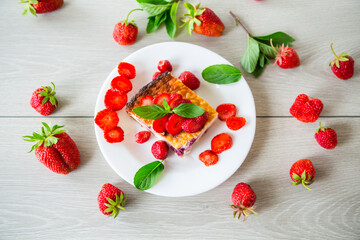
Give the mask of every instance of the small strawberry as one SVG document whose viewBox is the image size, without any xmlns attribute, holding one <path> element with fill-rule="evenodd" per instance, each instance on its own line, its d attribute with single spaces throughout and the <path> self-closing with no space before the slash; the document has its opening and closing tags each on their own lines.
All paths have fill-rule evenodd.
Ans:
<svg viewBox="0 0 360 240">
<path fill-rule="evenodd" d="M 202 124 L 195 120 L 195 118 L 186 118 L 188 119 L 184 119 L 182 123 L 182 130 L 183 130 L 188 133 L 194 133 L 199 131 L 203 128 L 204 124 Z"/>
<path fill-rule="evenodd" d="M 192 90 L 196 90 L 200 86 L 200 82 L 198 78 L 192 73 L 188 71 L 185 71 L 180 74 L 179 78 L 182 82 L 182 83 L 188 87 Z"/>
<path fill-rule="evenodd" d="M 246 123 L 246 119 L 242 117 L 231 117 L 227 119 L 226 122 L 227 127 L 231 130 L 235 130 L 234 131 L 241 129 Z"/>
<path fill-rule="evenodd" d="M 108 143 L 115 143 L 122 142 L 124 139 L 124 132 L 122 128 L 117 126 L 116 127 L 108 131 L 104 131 L 104 137 Z"/>
<path fill-rule="evenodd" d="M 235 105 L 230 103 L 224 103 L 226 104 L 222 104 L 217 107 L 216 110 L 218 113 L 218 117 L 221 121 L 225 121 L 229 118 L 231 117 L 235 117 L 237 109 Z"/>
<path fill-rule="evenodd" d="M 26 15 L 29 12 L 34 15 L 37 16 L 37 14 L 40 14 L 54 11 L 61 7 L 63 4 L 64 3 L 63 0 L 22 0 L 18 3 L 28 3 L 24 6 L 24 10 L 22 14 L 22 15 Z"/>
<path fill-rule="evenodd" d="M 174 101 L 171 103 L 171 108 L 174 108 L 178 106 L 183 103 L 193 103 L 188 99 L 178 99 Z"/>
<path fill-rule="evenodd" d="M 110 89 L 106 92 L 104 100 L 104 104 L 106 108 L 111 109 L 115 111 L 120 110 L 126 105 L 127 101 L 127 95 L 120 92 L 114 89 Z"/>
<path fill-rule="evenodd" d="M 152 77 L 152 80 L 154 80 L 163 73 L 161 72 L 155 72 Z"/>
<path fill-rule="evenodd" d="M 280 67 L 285 69 L 298 67 L 300 64 L 300 60 L 298 55 L 296 51 L 292 48 L 288 46 L 285 47 L 284 44 L 279 48 L 277 47 L 276 49 L 272 44 L 272 39 L 270 39 L 270 43 L 272 47 L 275 51 L 276 52 L 275 63 Z"/>
<path fill-rule="evenodd" d="M 172 71 L 172 67 L 171 63 L 167 60 L 161 60 L 160 62 L 159 60 L 158 66 L 158 70 L 162 73 L 167 71 L 171 72 Z"/>
<path fill-rule="evenodd" d="M 23 139 L 30 142 L 36 142 L 36 144 L 32 146 L 31 151 L 35 150 L 35 155 L 39 161 L 52 171 L 59 174 L 67 174 L 71 171 L 76 169 L 79 165 L 81 161 L 79 151 L 75 143 L 71 138 L 66 132 L 66 130 L 62 130 L 62 126 L 55 125 L 51 127 L 43 121 L 43 127 L 41 127 L 41 131 L 34 132 L 32 136 L 24 136 Z"/>
<path fill-rule="evenodd" d="M 119 120 L 118 116 L 116 112 L 110 109 L 105 109 L 98 112 L 95 118 L 95 122 L 99 127 L 105 131 L 109 131 L 115 128 L 117 125 L 119 121 Z"/>
<path fill-rule="evenodd" d="M 319 145 L 326 149 L 332 149 L 336 147 L 337 145 L 337 136 L 336 132 L 332 128 L 324 127 L 321 126 L 321 122 L 319 122 L 319 127 L 316 131 L 315 136 L 316 141 L 320 144 Z"/>
<path fill-rule="evenodd" d="M 171 95 L 170 93 L 170 98 L 168 103 L 171 109 L 175 108 L 174 107 L 175 100 L 176 101 L 180 99 L 182 99 L 182 95 L 177 93 L 172 93 Z"/>
<path fill-rule="evenodd" d="M 118 73 L 122 76 L 128 79 L 132 79 L 136 77 L 136 70 L 134 66 L 134 65 L 131 64 L 126 62 L 120 62 L 120 64 L 118 66 Z"/>
<path fill-rule="evenodd" d="M 102 187 L 101 191 L 100 191 L 97 199 L 99 208 L 101 212 L 105 215 L 109 215 L 114 217 L 115 218 L 117 217 L 120 211 L 121 210 L 125 210 L 124 205 L 126 201 L 126 196 L 123 191 L 109 183 L 105 183 Z"/>
<path fill-rule="evenodd" d="M 310 185 L 313 181 L 316 173 L 312 163 L 309 159 L 301 159 L 296 162 L 291 166 L 290 171 L 290 176 L 293 182 L 292 184 L 295 185 L 299 185 L 297 184 L 302 183 L 305 188 L 309 190 L 312 190 L 306 185 Z"/>
<path fill-rule="evenodd" d="M 30 104 L 35 110 L 41 114 L 41 115 L 46 116 L 50 115 L 56 108 L 58 104 L 58 100 L 55 96 L 56 92 L 55 91 L 55 86 L 51 81 L 51 83 L 53 87 L 52 89 L 50 86 L 39 88 L 33 92 L 30 102 Z"/>
<path fill-rule="evenodd" d="M 184 120 L 184 118 L 176 114 L 172 114 L 169 118 L 165 125 L 166 131 L 171 134 L 174 135 L 175 135 L 179 134 L 182 130 L 182 124 Z"/>
<path fill-rule="evenodd" d="M 305 122 L 315 122 L 318 118 L 321 113 L 323 108 L 323 104 L 321 100 L 309 97 L 308 96 L 304 94 L 299 94 L 301 95 L 298 95 L 290 109 L 290 114 L 292 115 L 300 121 Z"/>
<path fill-rule="evenodd" d="M 208 166 L 215 165 L 218 161 L 218 155 L 212 151 L 211 150 L 207 150 L 203 152 L 199 155 L 199 160 L 203 162 L 206 165 L 204 166 Z"/>
<path fill-rule="evenodd" d="M 231 148 L 232 146 L 232 137 L 225 133 L 222 133 L 217 135 L 212 139 L 211 144 L 211 150 L 216 153 L 219 154 Z"/>
<path fill-rule="evenodd" d="M 153 103 L 153 97 L 151 95 L 147 95 L 143 97 L 142 97 L 140 101 L 140 105 L 139 103 L 140 106 L 152 105 Z"/>
<path fill-rule="evenodd" d="M 231 208 L 235 210 L 233 216 L 234 214 L 234 219 L 238 213 L 238 220 L 243 214 L 244 216 L 244 221 L 251 215 L 249 214 L 259 215 L 252 209 L 254 209 L 253 205 L 255 204 L 256 200 L 256 195 L 252 188 L 247 184 L 243 182 L 236 184 L 232 194 L 232 199 L 233 205 L 231 205 Z"/>
<path fill-rule="evenodd" d="M 169 115 L 165 115 L 165 116 L 159 119 L 155 119 L 152 124 L 153 130 L 158 133 L 162 133 L 165 132 L 166 128 L 166 126 L 165 128 L 167 122 L 169 118 Z"/>
<path fill-rule="evenodd" d="M 187 30 L 189 35 L 191 35 L 192 31 L 198 34 L 217 37 L 221 36 L 223 31 L 224 31 L 225 27 L 223 23 L 219 17 L 210 9 L 205 7 L 200 7 L 200 4 L 195 6 L 189 3 L 184 3 L 184 5 L 189 11 L 189 13 L 183 15 L 186 16 L 181 20 L 185 22 L 182 27 L 186 25 Z"/>
<path fill-rule="evenodd" d="M 150 139 L 151 133 L 152 132 L 146 131 L 141 131 L 135 134 L 135 140 L 136 142 L 141 144 L 146 142 Z"/>
<path fill-rule="evenodd" d="M 160 94 L 156 96 L 153 100 L 153 104 L 157 104 L 162 106 L 163 100 L 164 98 L 168 104 L 170 99 L 170 94 L 166 93 L 160 93 Z"/>
<path fill-rule="evenodd" d="M 168 146 L 165 141 L 158 140 L 160 141 L 156 141 L 152 146 L 151 151 L 154 157 L 157 159 L 163 160 L 167 158 L 168 154 L 169 147 Z"/>
<path fill-rule="evenodd" d="M 111 82 L 111 87 L 116 90 L 123 94 L 126 94 L 132 90 L 132 84 L 130 80 L 122 76 L 116 76 Z"/>
<path fill-rule="evenodd" d="M 335 56 L 335 59 L 331 61 L 330 65 L 333 72 L 337 77 L 341 79 L 346 80 L 352 77 L 354 72 L 354 62 L 353 58 L 348 54 L 350 53 L 342 53 L 338 56 L 335 52 L 333 48 L 333 44 L 332 42 L 330 46 L 332 51 Z"/>
<path fill-rule="evenodd" d="M 143 10 L 141 9 L 132 9 L 128 14 L 125 20 L 120 22 L 115 25 L 113 32 L 113 37 L 116 42 L 121 45 L 131 45 L 136 42 L 138 32 L 138 28 L 134 20 L 130 21 L 128 21 L 129 15 L 134 11 L 139 10 Z"/>
</svg>

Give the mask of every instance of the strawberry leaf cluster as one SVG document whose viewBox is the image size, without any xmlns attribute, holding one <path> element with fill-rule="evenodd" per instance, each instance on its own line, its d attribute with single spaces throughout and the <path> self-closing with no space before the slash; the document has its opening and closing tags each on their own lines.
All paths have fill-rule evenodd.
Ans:
<svg viewBox="0 0 360 240">
<path fill-rule="evenodd" d="M 194 24 L 199 25 L 201 25 L 201 21 L 198 19 L 196 17 L 202 14 L 207 9 L 204 7 L 200 8 L 200 3 L 195 6 L 189 3 L 184 3 L 184 7 L 189 10 L 189 13 L 185 14 L 184 13 L 184 18 L 181 20 L 185 23 L 180 27 L 186 26 L 186 28 L 188 32 L 189 35 L 191 35 L 193 30 L 194 30 Z"/>
<path fill-rule="evenodd" d="M 37 16 L 35 8 L 31 5 L 34 4 L 38 4 L 38 0 L 22 0 L 18 3 L 26 3 L 28 4 L 24 5 L 24 9 L 22 13 L 22 15 L 26 15 L 29 12 L 35 16 Z"/>
<path fill-rule="evenodd" d="M 103 204 L 107 207 L 109 207 L 105 209 L 104 212 L 107 213 L 111 212 L 110 216 L 112 216 L 115 218 L 117 217 L 120 211 L 121 210 L 125 210 L 125 208 L 123 207 L 126 201 L 126 196 L 124 196 L 123 192 L 121 192 L 120 197 L 116 194 L 115 193 L 116 198 L 115 201 L 108 197 L 106 198 L 108 202 Z"/>
</svg>

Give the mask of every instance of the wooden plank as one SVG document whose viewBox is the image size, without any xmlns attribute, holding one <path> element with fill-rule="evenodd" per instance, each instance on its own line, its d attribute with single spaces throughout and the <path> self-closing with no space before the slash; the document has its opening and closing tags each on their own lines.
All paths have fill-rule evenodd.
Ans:
<svg viewBox="0 0 360 240">
<path fill-rule="evenodd" d="M 21 140 L 21 136 L 38 129 L 42 121 L 47 119 L 10 118 L 0 119 L 2 164 L 0 171 L 1 186 L 0 211 L 0 239 L 100 239 L 118 237 L 128 239 L 220 239 L 288 239 L 295 236 L 306 239 L 357 239 L 360 234 L 360 188 L 357 180 L 360 169 L 359 157 L 360 151 L 358 147 L 360 126 L 360 118 L 321 118 L 322 123 L 337 129 L 339 144 L 334 150 L 325 150 L 318 146 L 313 136 L 317 123 L 309 124 L 301 123 L 292 118 L 258 118 L 255 140 L 249 155 L 238 171 L 223 184 L 213 190 L 196 196 L 181 198 L 167 198 L 140 192 L 120 178 L 108 165 L 100 152 L 95 139 L 92 119 L 76 118 L 52 119 L 53 124 L 64 124 L 70 135 L 76 142 L 81 153 L 82 163 L 78 169 L 66 176 L 54 174 L 39 163 L 33 153 L 27 153 L 31 144 Z M 121 213 L 115 221 L 100 214 L 97 204 L 97 195 L 102 185 L 107 182 L 112 183 L 124 190 L 128 195 L 127 211 Z M 257 194 L 256 209 L 260 216 L 252 216 L 245 222 L 234 220 L 230 206 L 233 187 L 240 181 L 248 182 Z M 291 164 L 300 158 L 308 158 L 312 160 L 317 172 L 312 192 L 300 186 L 292 186 L 288 173 Z M 220 159 L 220 161 L 231 161 L 231 159 Z"/>
</svg>

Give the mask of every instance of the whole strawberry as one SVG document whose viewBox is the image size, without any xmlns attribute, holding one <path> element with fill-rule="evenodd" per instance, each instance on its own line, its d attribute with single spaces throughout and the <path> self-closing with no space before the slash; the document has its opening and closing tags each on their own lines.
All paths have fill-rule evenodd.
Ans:
<svg viewBox="0 0 360 240">
<path fill-rule="evenodd" d="M 316 173 L 312 163 L 309 159 L 301 159 L 294 163 L 291 167 L 290 172 L 290 176 L 293 182 L 292 184 L 294 185 L 298 185 L 299 183 L 303 183 L 302 184 L 306 189 L 311 190 L 307 185 L 310 185 L 313 181 Z"/>
<path fill-rule="evenodd" d="M 300 64 L 300 60 L 298 55 L 296 51 L 292 48 L 288 46 L 285 47 L 284 44 L 280 47 L 279 48 L 275 48 L 272 44 L 272 39 L 270 39 L 270 42 L 272 47 L 275 51 L 276 52 L 275 63 L 280 67 L 285 69 L 298 67 Z"/>
<path fill-rule="evenodd" d="M 243 214 L 244 216 L 244 221 L 252 214 L 259 215 L 252 209 L 254 209 L 253 205 L 255 204 L 256 200 L 256 195 L 252 188 L 247 184 L 243 182 L 241 182 L 236 185 L 233 191 L 232 195 L 232 199 L 233 205 L 232 203 L 231 208 L 235 210 L 234 212 L 234 216 L 235 218 L 238 213 L 238 220 Z"/>
<path fill-rule="evenodd" d="M 136 42 L 138 32 L 138 28 L 134 20 L 130 21 L 128 21 L 129 14 L 137 10 L 143 10 L 141 9 L 132 9 L 128 14 L 125 20 L 120 22 L 115 25 L 113 32 L 113 37 L 116 42 L 121 45 L 131 45 Z"/>
<path fill-rule="evenodd" d="M 63 0 L 21 0 L 20 3 L 28 3 L 24 6 L 24 10 L 22 14 L 22 15 L 26 15 L 29 12 L 34 15 L 37 16 L 37 14 L 40 14 L 54 11 L 61 7 L 63 4 L 64 3 Z"/>
<path fill-rule="evenodd" d="M 182 26 L 186 26 L 189 36 L 193 32 L 204 35 L 217 37 L 221 36 L 223 31 L 224 31 L 225 27 L 223 23 L 219 17 L 209 8 L 204 7 L 200 7 L 200 4 L 195 6 L 189 3 L 184 3 L 184 6 L 189 10 L 189 14 L 184 14 L 185 17 L 183 19 L 184 23 Z"/>
<path fill-rule="evenodd" d="M 333 72 L 337 77 L 341 79 L 346 80 L 352 77 L 354 72 L 354 62 L 353 58 L 348 54 L 350 53 L 341 53 L 340 55 L 336 55 L 336 54 L 333 48 L 333 44 L 332 42 L 330 46 L 335 58 L 330 63 L 331 68 Z"/>
<path fill-rule="evenodd" d="M 319 122 L 319 127 L 316 131 L 315 136 L 316 141 L 320 144 L 319 145 L 326 149 L 332 149 L 336 147 L 337 145 L 337 136 L 336 132 L 332 128 L 324 127 L 321 126 L 321 122 Z"/>
<path fill-rule="evenodd" d="M 299 95 L 298 95 L 290 109 L 290 114 L 292 115 L 300 121 L 305 122 L 315 122 L 318 118 L 321 113 L 323 108 L 323 104 L 321 100 L 309 97 L 305 94 L 301 94 Z"/>
<path fill-rule="evenodd" d="M 102 187 L 101 191 L 99 192 L 98 199 L 98 205 L 100 210 L 104 215 L 108 215 L 112 216 L 116 218 L 121 210 L 125 210 L 124 205 L 126 201 L 126 195 L 118 188 L 109 183 L 105 183 Z"/>
<path fill-rule="evenodd" d="M 75 143 L 71 138 L 66 132 L 66 130 L 62 130 L 62 126 L 55 125 L 51 127 L 43 121 L 43 126 L 40 131 L 34 132 L 32 136 L 23 136 L 23 140 L 31 142 L 36 142 L 36 144 L 32 146 L 31 151 L 35 150 L 35 155 L 39 161 L 52 171 L 59 174 L 67 174 L 71 171 L 76 169 L 81 162 L 80 158 L 80 154 L 78 149 Z"/>
<path fill-rule="evenodd" d="M 51 114 L 56 108 L 58 104 L 58 100 L 55 96 L 56 92 L 55 91 L 55 85 L 51 82 L 53 89 L 49 86 L 44 87 L 36 89 L 33 93 L 30 101 L 30 105 L 38 112 L 43 116 L 47 116 Z"/>
</svg>

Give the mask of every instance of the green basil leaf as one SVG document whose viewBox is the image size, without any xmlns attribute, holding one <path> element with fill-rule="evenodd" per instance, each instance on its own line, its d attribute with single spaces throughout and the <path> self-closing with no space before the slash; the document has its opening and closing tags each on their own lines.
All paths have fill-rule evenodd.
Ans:
<svg viewBox="0 0 360 240">
<path fill-rule="evenodd" d="M 194 118 L 202 115 L 205 111 L 204 109 L 199 106 L 196 105 L 191 103 L 183 103 L 173 109 L 173 112 L 178 115 L 187 118 Z"/>
<path fill-rule="evenodd" d="M 148 21 L 146 29 L 146 33 L 148 34 L 153 32 L 156 31 L 157 27 L 155 25 L 155 16 L 150 16 L 149 18 L 148 16 Z"/>
<path fill-rule="evenodd" d="M 173 3 L 169 12 L 168 13 L 167 20 L 166 18 L 165 24 L 168 35 L 173 39 L 176 33 L 177 28 L 176 17 L 177 10 L 179 2 L 175 2 L 177 3 Z"/>
<path fill-rule="evenodd" d="M 167 111 L 161 106 L 157 104 L 152 104 L 154 105 L 149 105 L 145 106 L 135 107 L 133 110 L 134 113 L 140 117 L 147 119 L 153 120 L 158 119 L 164 117 L 167 113 Z"/>
<path fill-rule="evenodd" d="M 168 104 L 165 98 L 163 98 L 163 103 L 162 103 L 165 109 L 165 111 L 169 112 L 170 113 L 171 112 L 171 108 Z"/>
<path fill-rule="evenodd" d="M 159 5 L 152 4 L 148 3 L 139 3 L 140 7 L 152 16 L 155 16 L 160 14 L 164 12 L 170 7 L 171 7 L 171 4 Z"/>
<path fill-rule="evenodd" d="M 142 190 L 146 190 L 152 187 L 156 181 L 156 180 L 159 175 L 164 169 L 164 165 L 159 161 L 154 161 L 140 168 L 136 173 L 134 177 L 134 184 L 137 189 Z"/>
<path fill-rule="evenodd" d="M 167 12 L 169 11 L 166 11 L 160 14 L 155 16 L 154 24 L 156 28 L 157 29 L 161 24 L 161 23 L 165 21 L 168 15 Z"/>
<path fill-rule="evenodd" d="M 264 55 L 265 61 L 265 63 L 267 66 L 270 62 L 270 60 L 265 56 Z"/>
<path fill-rule="evenodd" d="M 259 66 L 263 68 L 264 66 L 265 57 L 263 53 L 261 52 L 260 51 L 259 60 Z"/>
<path fill-rule="evenodd" d="M 258 61 L 259 55 L 260 49 L 259 51 L 259 46 L 258 42 L 248 35 L 248 46 L 242 58 L 241 63 L 243 67 L 248 73 L 252 73 L 255 69 Z"/>
<path fill-rule="evenodd" d="M 272 59 L 276 57 L 276 51 L 270 46 L 260 42 L 258 42 L 260 51 L 261 52 L 267 56 L 268 57 Z"/>
<path fill-rule="evenodd" d="M 255 67 L 257 68 L 253 71 L 252 75 L 253 74 L 255 78 L 259 77 L 262 73 L 264 68 L 264 66 L 260 66 L 260 64 L 259 64 Z"/>
<path fill-rule="evenodd" d="M 202 76 L 204 80 L 211 83 L 220 84 L 227 84 L 236 82 L 240 80 L 242 74 L 240 70 L 233 66 L 226 64 L 216 64 L 218 65 L 213 65 L 206 68 L 202 71 Z"/>
<path fill-rule="evenodd" d="M 288 44 L 296 40 L 289 35 L 283 32 L 277 32 L 264 36 L 254 36 L 253 38 L 259 41 L 268 45 L 270 45 L 270 39 L 272 39 L 273 45 L 281 45 L 283 44 L 291 46 L 292 45 Z"/>
</svg>

